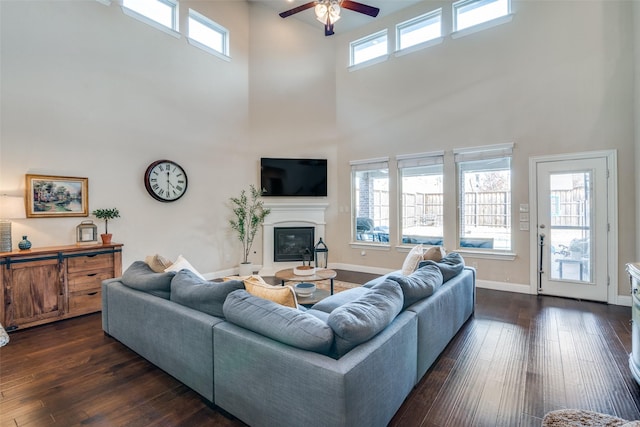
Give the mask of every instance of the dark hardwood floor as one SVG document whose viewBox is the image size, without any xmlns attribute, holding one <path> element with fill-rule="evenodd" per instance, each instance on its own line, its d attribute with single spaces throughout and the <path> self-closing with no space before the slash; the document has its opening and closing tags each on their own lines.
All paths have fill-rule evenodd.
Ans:
<svg viewBox="0 0 640 427">
<path fill-rule="evenodd" d="M 640 419 L 640 389 L 629 374 L 628 359 L 631 343 L 629 323 L 631 308 L 549 297 L 542 297 L 478 289 L 476 311 L 434 365 L 413 390 L 391 422 L 392 426 L 539 426 L 546 411 L 562 408 L 578 408 L 598 411 L 629 419 Z M 241 422 L 209 405 L 195 393 L 102 332 L 100 313 L 11 333 L 11 342 L 0 350 L 0 426 L 88 425 L 99 426 L 242 426 Z M 371 276 L 340 272 L 339 280 L 363 282 Z"/>
</svg>

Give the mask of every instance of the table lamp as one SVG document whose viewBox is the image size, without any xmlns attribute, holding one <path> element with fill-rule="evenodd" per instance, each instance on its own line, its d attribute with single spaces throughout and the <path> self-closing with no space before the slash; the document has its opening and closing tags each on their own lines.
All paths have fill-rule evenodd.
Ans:
<svg viewBox="0 0 640 427">
<path fill-rule="evenodd" d="M 20 196 L 11 196 L 4 194 L 0 196 L 0 252 L 12 252 L 11 219 L 22 219 L 26 218 L 24 198 Z"/>
</svg>

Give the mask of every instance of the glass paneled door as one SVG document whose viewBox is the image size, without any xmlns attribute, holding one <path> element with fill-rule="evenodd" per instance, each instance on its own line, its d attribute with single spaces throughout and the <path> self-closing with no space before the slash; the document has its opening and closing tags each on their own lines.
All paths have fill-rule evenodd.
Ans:
<svg viewBox="0 0 640 427">
<path fill-rule="evenodd" d="M 537 163 L 537 208 L 539 253 L 538 258 L 540 271 L 539 278 L 539 293 L 560 296 L 601 301 L 607 301 L 607 164 L 605 158 L 586 159 L 543 162 Z"/>
</svg>

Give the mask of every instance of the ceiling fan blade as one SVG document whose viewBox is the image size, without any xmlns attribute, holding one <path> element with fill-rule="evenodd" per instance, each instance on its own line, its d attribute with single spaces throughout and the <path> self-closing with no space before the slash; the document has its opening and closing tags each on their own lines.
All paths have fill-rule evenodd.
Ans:
<svg viewBox="0 0 640 427">
<path fill-rule="evenodd" d="M 292 15 L 305 10 L 315 7 L 316 3 L 316 1 L 312 1 L 302 5 L 286 11 L 279 14 L 282 18 L 285 18 Z"/>
<path fill-rule="evenodd" d="M 376 17 L 381 9 L 360 3 L 348 0 L 343 0 L 340 6 L 343 8 L 347 9 L 368 15 L 372 17 Z"/>
</svg>

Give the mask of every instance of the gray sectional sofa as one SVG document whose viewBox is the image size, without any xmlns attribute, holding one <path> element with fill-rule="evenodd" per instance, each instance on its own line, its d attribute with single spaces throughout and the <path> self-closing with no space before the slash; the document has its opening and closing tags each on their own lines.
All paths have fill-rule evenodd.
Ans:
<svg viewBox="0 0 640 427">
<path fill-rule="evenodd" d="M 204 282 L 185 269 L 177 273 L 154 273 L 141 262 L 135 262 L 120 278 L 103 281 L 103 328 L 105 332 L 202 395 L 205 399 L 252 426 L 384 426 L 389 422 L 407 396 L 473 312 L 475 301 L 475 271 L 465 266 L 456 253 L 447 255 L 441 263 L 427 262 L 408 277 L 397 272 L 380 277 L 362 286 L 333 295 L 307 310 L 296 310 L 246 293 L 241 280 L 218 283 Z"/>
</svg>

